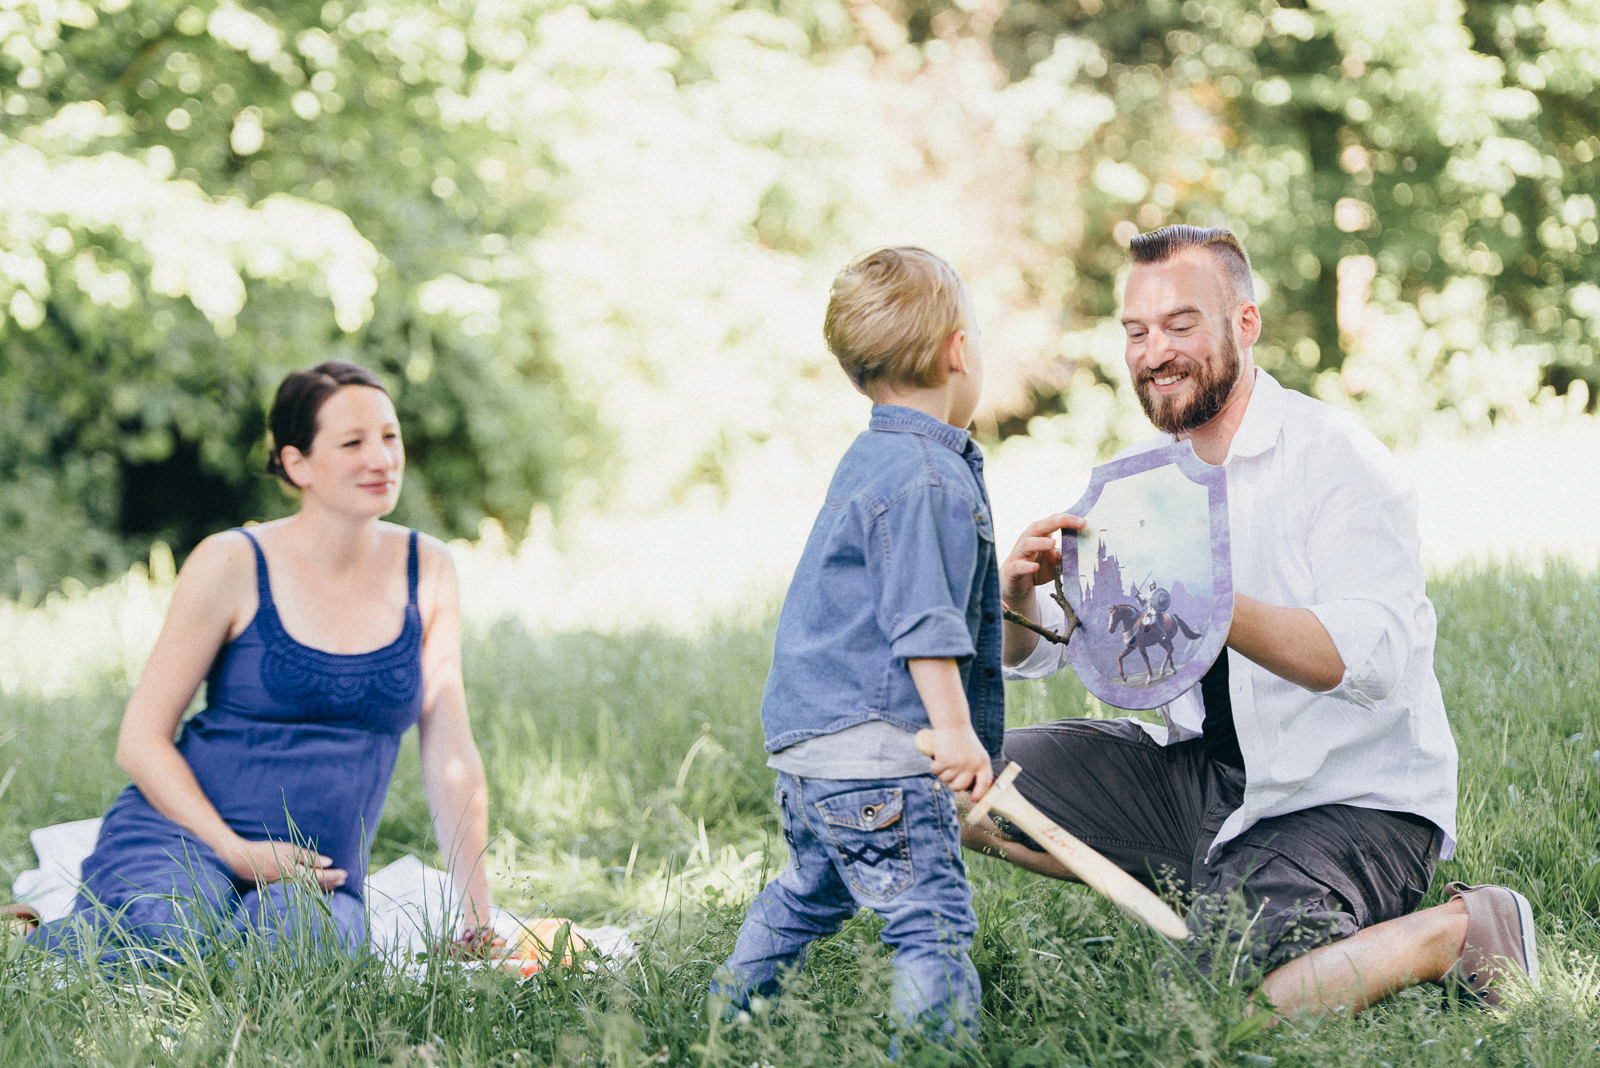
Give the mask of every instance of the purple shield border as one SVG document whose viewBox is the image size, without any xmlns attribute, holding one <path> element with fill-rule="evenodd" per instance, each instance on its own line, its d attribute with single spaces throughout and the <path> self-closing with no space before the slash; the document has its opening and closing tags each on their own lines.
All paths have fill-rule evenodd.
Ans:
<svg viewBox="0 0 1600 1068">
<path fill-rule="evenodd" d="M 1195 686 L 1223 650 L 1231 622 L 1234 603 L 1225 468 L 1200 461 L 1189 442 L 1185 441 L 1153 449 L 1095 467 L 1083 496 L 1067 512 L 1085 518 L 1097 502 L 1105 483 L 1172 464 L 1191 481 L 1207 488 L 1212 552 L 1212 613 L 1201 645 L 1195 656 L 1173 676 L 1149 688 L 1128 688 L 1101 673 L 1088 653 L 1088 633 L 1081 626 L 1068 645 L 1069 658 L 1080 680 L 1095 697 L 1112 707 L 1131 711 L 1160 708 Z M 1062 586 L 1069 602 L 1081 618 L 1083 595 L 1079 576 L 1078 547 L 1085 538 L 1062 531 Z"/>
</svg>

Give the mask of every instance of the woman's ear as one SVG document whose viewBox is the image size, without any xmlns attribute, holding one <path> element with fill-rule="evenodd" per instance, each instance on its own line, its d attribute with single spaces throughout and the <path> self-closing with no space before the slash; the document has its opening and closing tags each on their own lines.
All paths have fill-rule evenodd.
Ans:
<svg viewBox="0 0 1600 1068">
<path fill-rule="evenodd" d="M 283 446 L 279 453 L 279 462 L 290 483 L 297 489 L 305 489 L 309 485 L 310 475 L 310 464 L 306 455 L 295 446 Z"/>
</svg>

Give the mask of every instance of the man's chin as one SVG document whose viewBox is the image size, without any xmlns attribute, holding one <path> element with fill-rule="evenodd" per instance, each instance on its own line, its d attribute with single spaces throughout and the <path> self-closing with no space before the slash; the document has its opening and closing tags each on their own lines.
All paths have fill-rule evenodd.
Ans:
<svg viewBox="0 0 1600 1068">
<path fill-rule="evenodd" d="M 1191 406 L 1187 397 L 1180 399 L 1173 395 L 1150 397 L 1147 393 L 1144 406 L 1147 417 L 1158 430 L 1171 434 L 1182 433 L 1192 428 L 1186 425 Z"/>
</svg>

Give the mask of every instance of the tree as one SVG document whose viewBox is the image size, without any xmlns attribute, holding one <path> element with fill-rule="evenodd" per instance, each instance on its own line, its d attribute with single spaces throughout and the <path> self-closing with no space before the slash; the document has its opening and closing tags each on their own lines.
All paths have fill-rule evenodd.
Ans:
<svg viewBox="0 0 1600 1068">
<path fill-rule="evenodd" d="M 0 306 L 7 309 L 0 347 L 0 592 L 37 595 L 65 573 L 91 579 L 119 571 L 155 537 L 186 547 L 219 526 L 282 513 L 292 504 L 262 475 L 264 407 L 285 371 L 335 356 L 378 369 L 394 391 L 412 463 L 399 518 L 446 535 L 474 534 L 485 516 L 519 532 L 534 502 L 558 497 L 564 455 L 589 422 L 549 356 L 538 306 L 506 301 L 499 259 L 538 230 L 544 211 L 538 159 L 509 159 L 484 128 L 444 120 L 436 96 L 465 84 L 496 36 L 457 4 L 276 4 L 268 16 L 234 6 L 105 0 L 97 10 L 82 2 L 21 4 L 0 17 L 0 67 L 16 80 L 0 118 L 0 166 L 6 174 Z"/>
<path fill-rule="evenodd" d="M 1587 102 L 1600 67 L 1596 1 L 1150 0 L 646 0 L 626 5 L 504 0 L 336 0 L 246 8 L 231 0 L 20 0 L 0 11 L 0 67 L 17 86 L 0 94 L 0 492 L 0 593 L 37 595 L 65 575 L 104 578 L 162 538 L 182 549 L 210 530 L 291 506 L 261 474 L 264 405 L 285 371 L 336 355 L 374 366 L 395 389 L 412 464 L 399 518 L 444 535 L 473 535 L 486 517 L 518 535 L 535 503 L 650 512 L 772 485 L 849 439 L 860 410 L 819 340 L 828 278 L 873 244 L 919 242 L 951 256 L 975 292 L 991 364 L 979 431 L 1013 449 L 1061 441 L 1100 456 L 1149 431 L 1124 372 L 1115 294 L 1131 233 L 1177 220 L 1234 227 L 1253 256 L 1268 332 L 1255 357 L 1288 385 L 1357 409 L 1381 436 L 1398 442 L 1428 425 L 1481 426 L 1547 405 L 1590 409 L 1599 393 L 1600 266 L 1594 193 L 1600 126 Z"/>
<path fill-rule="evenodd" d="M 1594 199 L 1600 126 L 1588 101 L 1600 69 L 1599 6 L 1584 2 L 1457 4 L 1431 0 L 1278 2 L 1085 0 L 1060 4 L 1023 0 L 1007 5 L 992 29 L 992 46 L 1015 80 L 1064 63 L 1076 81 L 1114 101 L 1115 113 L 1079 157 L 1064 158 L 1043 138 L 1033 150 L 1040 181 L 1084 190 L 1060 250 L 1058 268 L 1077 280 L 1066 305 L 1072 320 L 1089 324 L 1111 313 L 1126 235 L 1174 220 L 1231 226 L 1240 233 L 1263 282 L 1267 336 L 1255 355 L 1287 384 L 1363 410 L 1370 425 L 1390 440 L 1403 439 L 1440 412 L 1471 427 L 1524 411 L 1543 388 L 1593 411 L 1600 371 L 1594 361 L 1600 318 Z M 1070 407 L 1078 369 L 1100 372 L 1113 335 L 1084 331 L 1077 348 L 1037 382 L 1034 413 Z M 1039 197 L 1041 232 L 1049 225 L 1050 197 Z"/>
</svg>

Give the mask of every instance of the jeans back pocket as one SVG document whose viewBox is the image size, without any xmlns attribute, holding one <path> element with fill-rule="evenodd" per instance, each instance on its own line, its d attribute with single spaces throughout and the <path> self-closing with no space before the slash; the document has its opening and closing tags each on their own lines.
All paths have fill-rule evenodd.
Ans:
<svg viewBox="0 0 1600 1068">
<path fill-rule="evenodd" d="M 904 808 L 904 796 L 901 788 L 879 787 L 832 795 L 815 803 L 844 866 L 844 874 L 850 886 L 863 897 L 876 900 L 888 900 L 906 889 L 912 882 L 913 872 Z"/>
</svg>

